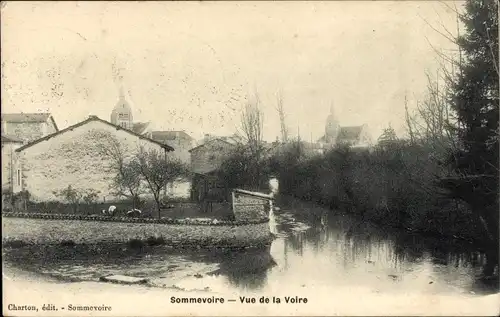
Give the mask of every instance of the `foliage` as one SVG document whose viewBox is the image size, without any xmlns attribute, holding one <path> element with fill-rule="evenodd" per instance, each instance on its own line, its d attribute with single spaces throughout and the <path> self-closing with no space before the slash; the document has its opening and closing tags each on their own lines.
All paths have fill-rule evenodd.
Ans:
<svg viewBox="0 0 500 317">
<path fill-rule="evenodd" d="M 12 209 L 13 205 L 13 198 L 14 196 L 12 190 L 8 189 L 3 189 L 2 192 L 2 211 Z"/>
<path fill-rule="evenodd" d="M 128 148 L 110 133 L 99 131 L 94 131 L 93 136 L 99 140 L 96 144 L 98 145 L 98 149 L 101 154 L 111 158 L 111 170 L 114 174 L 111 186 L 114 195 L 124 197 L 131 200 L 133 209 L 139 208 L 142 202 L 140 197 L 142 193 L 141 182 L 142 180 L 138 171 L 136 162 L 129 156 L 124 155 L 128 152 Z"/>
<path fill-rule="evenodd" d="M 98 200 L 100 191 L 97 191 L 93 189 L 86 189 L 82 195 L 82 199 L 85 204 L 89 207 L 91 208 L 91 212 L 94 213 L 95 211 L 95 207 Z"/>
<path fill-rule="evenodd" d="M 133 158 L 133 165 L 137 172 L 145 182 L 156 203 L 159 218 L 160 217 L 161 197 L 160 195 L 162 190 L 166 188 L 167 184 L 176 180 L 181 177 L 186 177 L 189 173 L 188 167 L 179 160 L 160 152 L 156 150 L 146 150 L 142 147 Z"/>
<path fill-rule="evenodd" d="M 465 5 L 465 13 L 460 17 L 465 28 L 465 34 L 458 37 L 457 42 L 463 55 L 455 79 L 452 83 L 449 100 L 457 118 L 456 135 L 460 141 L 460 145 L 451 156 L 449 161 L 458 177 L 445 179 L 441 182 L 442 186 L 449 189 L 454 197 L 460 198 L 469 204 L 484 225 L 484 230 L 491 243 L 491 249 L 495 251 L 498 262 L 499 210 L 499 156 L 499 121 L 499 74 L 498 65 L 499 61 L 498 50 L 498 2 L 494 0 L 468 0 Z"/>
<path fill-rule="evenodd" d="M 262 151 L 263 131 L 263 126 L 264 118 L 262 110 L 260 108 L 260 99 L 258 95 L 256 95 L 253 102 L 250 101 L 246 103 L 241 114 L 241 129 L 248 148 L 253 155 L 257 155 Z"/>
<path fill-rule="evenodd" d="M 378 144 L 383 146 L 390 143 L 395 141 L 398 139 L 395 130 L 390 126 L 386 128 L 385 128 L 382 133 L 379 137 L 378 140 Z"/>
<path fill-rule="evenodd" d="M 280 121 L 281 137 L 281 142 L 286 143 L 288 142 L 289 133 L 288 128 L 286 124 L 286 116 L 284 108 L 283 98 L 282 93 L 278 93 L 277 96 L 277 105 L 276 109 L 278 113 Z"/>
<path fill-rule="evenodd" d="M 218 177 L 231 189 L 238 188 L 245 188 L 251 190 L 261 190 L 267 184 L 269 173 L 267 160 L 261 156 L 260 157 L 251 152 L 247 146 L 238 146 L 233 152 L 231 156 L 224 160 L 218 173 Z"/>
<path fill-rule="evenodd" d="M 377 222 L 414 231 L 418 231 L 430 234 L 465 236 L 470 239 L 478 237 L 478 223 L 473 218 L 469 210 L 463 207 L 457 208 L 457 203 L 450 199 L 443 199 L 440 189 L 435 183 L 435 179 L 445 174 L 447 170 L 435 160 L 429 160 L 433 148 L 422 145 L 415 145 L 405 141 L 397 141 L 370 151 L 356 151 L 346 146 L 337 147 L 322 155 L 310 158 L 300 154 L 300 146 L 290 146 L 275 159 L 279 172 L 280 192 L 318 203 L 333 208 L 344 208 L 369 221 Z"/>
<path fill-rule="evenodd" d="M 78 208 L 78 206 L 81 200 L 83 195 L 78 191 L 75 189 L 70 185 L 68 185 L 68 187 L 58 192 L 56 192 L 56 195 L 60 196 L 64 200 L 72 206 L 75 213 L 77 212 Z"/>
</svg>

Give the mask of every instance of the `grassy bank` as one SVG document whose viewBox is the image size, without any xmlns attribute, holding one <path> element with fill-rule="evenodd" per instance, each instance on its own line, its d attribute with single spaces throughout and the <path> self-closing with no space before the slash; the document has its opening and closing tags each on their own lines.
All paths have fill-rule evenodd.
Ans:
<svg viewBox="0 0 500 317">
<path fill-rule="evenodd" d="M 127 216 L 127 211 L 132 210 L 132 203 L 128 201 L 111 202 L 90 204 L 70 204 L 56 201 L 42 202 L 30 202 L 26 203 L 26 208 L 12 208 L 3 211 L 6 212 L 12 211 L 16 212 L 52 214 L 57 215 L 83 215 L 87 216 L 94 215 L 104 215 L 103 210 L 107 212 L 110 206 L 115 206 L 116 208 L 113 214 L 105 213 L 112 217 L 120 217 Z M 160 218 L 182 219 L 189 218 L 205 218 L 221 220 L 231 220 L 234 218 L 230 205 L 218 203 L 213 203 L 210 209 L 205 213 L 203 207 L 200 203 L 192 202 L 185 200 L 171 200 L 160 210 Z M 158 219 L 158 212 L 155 207 L 154 202 L 150 201 L 145 201 L 139 210 L 143 211 L 139 214 L 134 214 L 134 217 Z"/>
</svg>

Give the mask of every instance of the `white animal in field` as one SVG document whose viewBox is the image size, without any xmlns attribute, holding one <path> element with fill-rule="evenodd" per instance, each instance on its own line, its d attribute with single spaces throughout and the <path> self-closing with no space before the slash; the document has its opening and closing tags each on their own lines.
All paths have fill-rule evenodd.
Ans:
<svg viewBox="0 0 500 317">
<path fill-rule="evenodd" d="M 108 208 L 108 214 L 113 214 L 116 209 L 116 206 L 112 205 Z"/>
<path fill-rule="evenodd" d="M 131 217 L 134 216 L 138 216 L 143 213 L 142 212 L 142 211 L 138 209 L 131 209 L 133 210 L 129 210 L 127 213 L 127 216 Z"/>
</svg>

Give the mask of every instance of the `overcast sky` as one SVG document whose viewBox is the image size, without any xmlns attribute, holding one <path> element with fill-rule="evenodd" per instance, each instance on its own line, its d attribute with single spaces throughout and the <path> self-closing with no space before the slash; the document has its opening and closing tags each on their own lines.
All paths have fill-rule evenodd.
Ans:
<svg viewBox="0 0 500 317">
<path fill-rule="evenodd" d="M 375 139 L 389 122 L 400 135 L 404 133 L 404 95 L 408 95 L 411 108 L 425 92 L 426 70 L 435 73 L 439 61 L 432 48 L 445 49 L 453 46 L 428 24 L 442 31 L 443 26 L 451 31 L 456 29 L 455 13 L 441 2 L 425 1 L 396 1 L 264 2 L 254 2 L 11 2 L 4 6 L 1 13 L 2 77 L 2 112 L 26 112 L 51 111 L 61 129 L 78 122 L 93 114 L 108 120 L 119 94 L 117 76 L 121 73 L 137 121 L 151 121 L 156 129 L 185 130 L 198 138 L 207 132 L 221 135 L 233 133 L 239 121 L 239 112 L 247 96 L 258 93 L 265 115 L 265 139 L 274 140 L 279 133 L 279 119 L 275 109 L 277 91 L 282 93 L 290 131 L 295 134 L 300 130 L 301 137 L 317 139 L 323 134 L 325 120 L 332 103 L 341 126 L 367 124 Z"/>
</svg>

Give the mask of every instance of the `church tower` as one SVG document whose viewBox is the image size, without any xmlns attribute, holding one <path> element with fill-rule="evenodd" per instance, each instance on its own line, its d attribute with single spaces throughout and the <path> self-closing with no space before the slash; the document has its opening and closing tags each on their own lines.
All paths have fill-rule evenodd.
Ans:
<svg viewBox="0 0 500 317">
<path fill-rule="evenodd" d="M 334 114 L 334 110 L 333 103 L 330 108 L 330 113 L 328 117 L 327 118 L 325 128 L 325 141 L 328 143 L 335 143 L 335 141 L 339 132 L 340 128 L 339 124 Z"/>
<path fill-rule="evenodd" d="M 126 100 L 125 95 L 123 88 L 121 84 L 119 94 L 119 99 L 117 103 L 113 109 L 111 113 L 111 123 L 119 126 L 126 129 L 132 130 L 133 126 L 133 121 L 132 110 L 130 105 L 128 101 Z"/>
</svg>

